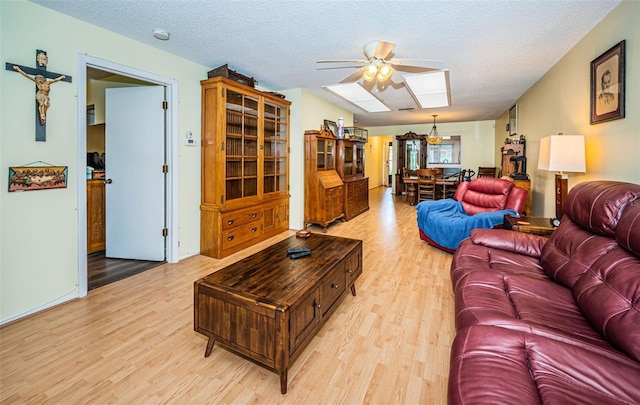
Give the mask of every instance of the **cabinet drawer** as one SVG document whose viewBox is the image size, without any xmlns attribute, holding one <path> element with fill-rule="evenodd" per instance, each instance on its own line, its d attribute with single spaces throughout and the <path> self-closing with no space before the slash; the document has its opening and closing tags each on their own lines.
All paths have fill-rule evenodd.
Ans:
<svg viewBox="0 0 640 405">
<path fill-rule="evenodd" d="M 260 208 L 253 208 L 251 209 L 243 210 L 226 213 L 222 214 L 222 229 L 225 230 L 232 228 L 255 221 L 260 219 Z"/>
<path fill-rule="evenodd" d="M 338 298 L 342 295 L 346 288 L 345 265 L 342 261 L 323 281 L 321 287 L 321 300 L 323 315 L 333 306 Z"/>
<path fill-rule="evenodd" d="M 260 220 L 252 222 L 230 229 L 224 230 L 222 234 L 222 250 L 227 249 L 260 236 L 261 234 L 261 229 Z"/>
<path fill-rule="evenodd" d="M 347 276 L 347 285 L 351 286 L 355 281 L 362 273 L 362 257 L 361 252 L 357 252 L 352 254 L 347 258 L 346 263 L 345 271 Z"/>
</svg>

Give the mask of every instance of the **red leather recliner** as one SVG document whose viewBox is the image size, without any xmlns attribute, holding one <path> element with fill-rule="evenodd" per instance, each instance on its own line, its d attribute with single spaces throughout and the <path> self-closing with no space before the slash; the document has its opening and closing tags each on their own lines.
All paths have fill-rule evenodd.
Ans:
<svg viewBox="0 0 640 405">
<path fill-rule="evenodd" d="M 523 210 L 527 195 L 527 191 L 515 186 L 513 182 L 504 179 L 494 178 L 478 178 L 468 182 L 463 182 L 459 184 L 453 199 L 460 204 L 454 203 L 451 199 L 431 201 L 425 201 L 417 205 L 418 215 L 418 223 L 420 238 L 428 243 L 445 251 L 453 253 L 461 240 L 469 236 L 471 230 L 477 227 L 491 228 L 502 225 L 504 213 L 519 214 Z M 472 217 L 484 213 L 494 213 L 495 215 L 472 218 Z M 460 212 L 460 206 L 464 212 Z M 439 236 L 444 233 L 443 237 Z"/>
</svg>

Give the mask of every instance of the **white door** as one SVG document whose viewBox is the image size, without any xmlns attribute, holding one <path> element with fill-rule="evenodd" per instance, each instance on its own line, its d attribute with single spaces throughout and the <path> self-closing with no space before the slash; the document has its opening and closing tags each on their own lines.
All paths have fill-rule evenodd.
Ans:
<svg viewBox="0 0 640 405">
<path fill-rule="evenodd" d="M 105 102 L 105 125 L 106 209 L 106 257 L 161 261 L 165 261 L 165 238 L 162 231 L 165 226 L 165 175 L 162 170 L 165 160 L 165 112 L 163 105 L 165 90 L 163 86 L 147 86 L 106 89 Z"/>
</svg>

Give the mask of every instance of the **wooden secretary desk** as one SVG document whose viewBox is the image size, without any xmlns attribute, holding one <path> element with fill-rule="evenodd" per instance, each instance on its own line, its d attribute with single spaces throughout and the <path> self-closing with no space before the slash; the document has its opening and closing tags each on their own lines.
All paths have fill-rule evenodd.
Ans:
<svg viewBox="0 0 640 405">
<path fill-rule="evenodd" d="M 289 102 L 278 96 L 258 90 L 223 77 L 216 77 L 201 81 L 202 91 L 202 151 L 201 254 L 216 258 L 222 258 L 284 231 L 288 230 L 289 188 Z"/>
<path fill-rule="evenodd" d="M 308 130 L 304 132 L 305 144 L 305 211 L 304 228 L 311 222 L 322 226 L 325 233 L 329 224 L 336 220 L 344 217 L 344 183 L 335 169 L 336 137 L 327 131 Z"/>
</svg>

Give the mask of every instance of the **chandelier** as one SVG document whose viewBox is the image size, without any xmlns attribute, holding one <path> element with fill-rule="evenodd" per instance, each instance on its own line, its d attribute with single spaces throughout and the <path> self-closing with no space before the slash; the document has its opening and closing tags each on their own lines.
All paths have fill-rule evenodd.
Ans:
<svg viewBox="0 0 640 405">
<path fill-rule="evenodd" d="M 434 119 L 434 124 L 430 132 L 427 137 L 427 142 L 430 144 L 438 144 L 442 142 L 443 138 L 442 136 L 439 136 L 437 131 L 436 124 L 436 119 L 437 115 L 433 115 Z"/>
</svg>

